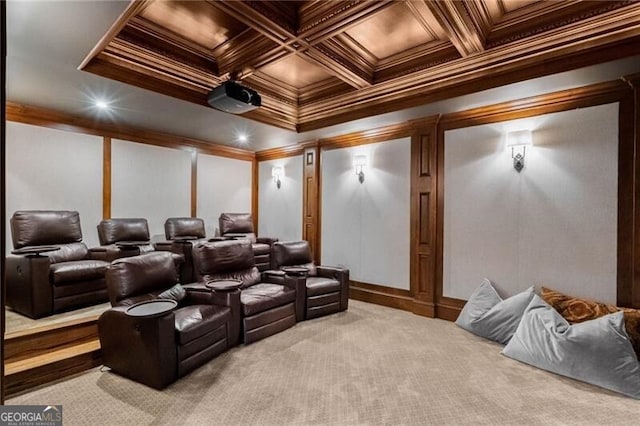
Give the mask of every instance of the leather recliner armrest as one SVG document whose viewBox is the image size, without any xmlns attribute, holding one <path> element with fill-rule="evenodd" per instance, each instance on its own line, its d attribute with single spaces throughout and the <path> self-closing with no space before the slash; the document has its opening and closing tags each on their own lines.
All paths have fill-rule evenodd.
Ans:
<svg viewBox="0 0 640 426">
<path fill-rule="evenodd" d="M 267 244 L 272 245 L 279 240 L 278 238 L 268 237 L 257 237 L 256 240 L 257 243 Z"/>
<path fill-rule="evenodd" d="M 106 311 L 99 317 L 98 326 L 103 362 L 107 366 L 117 373 L 135 380 L 157 389 L 162 389 L 177 379 L 177 352 L 175 340 L 175 315 L 171 312 L 159 317 L 132 317 L 125 312 L 128 307 L 116 307 Z"/>
<path fill-rule="evenodd" d="M 53 313 L 53 289 L 49 278 L 50 258 L 45 256 L 21 255 L 17 256 L 11 255 L 6 258 L 6 292 L 7 304 L 15 311 L 33 318 L 39 318 Z"/>
<path fill-rule="evenodd" d="M 322 277 L 335 279 L 341 283 L 340 306 L 340 310 L 343 311 L 348 308 L 349 293 L 349 289 L 350 273 L 348 269 L 344 268 L 335 267 L 327 266 L 317 266 L 317 275 Z"/>
<path fill-rule="evenodd" d="M 224 291 L 213 291 L 207 287 L 202 283 L 191 283 L 182 286 L 187 292 L 187 304 L 212 304 L 222 306 L 229 307 L 231 311 L 231 318 L 227 325 L 228 347 L 232 347 L 238 345 L 241 339 L 241 324 L 242 310 L 240 298 L 240 290 Z"/>
<path fill-rule="evenodd" d="M 283 285 L 295 291 L 296 295 L 295 301 L 296 319 L 297 323 L 305 319 L 304 318 L 306 307 L 306 276 L 302 275 L 290 275 L 283 271 L 279 270 L 267 270 L 262 273 L 262 281 L 264 282 Z"/>
<path fill-rule="evenodd" d="M 172 241 L 158 241 L 153 244 L 153 245 L 156 251 L 172 251 L 172 247 L 173 243 Z"/>
</svg>

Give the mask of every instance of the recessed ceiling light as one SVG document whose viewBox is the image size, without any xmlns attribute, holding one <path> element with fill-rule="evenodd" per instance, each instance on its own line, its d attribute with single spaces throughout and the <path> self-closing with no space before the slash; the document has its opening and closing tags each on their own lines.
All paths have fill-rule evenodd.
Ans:
<svg viewBox="0 0 640 426">
<path fill-rule="evenodd" d="M 238 141 L 241 142 L 247 142 L 248 138 L 246 134 L 239 134 L 238 137 Z"/>
<path fill-rule="evenodd" d="M 109 104 L 105 101 L 103 100 L 96 100 L 95 102 L 95 106 L 100 109 L 105 109 L 109 108 Z"/>
</svg>

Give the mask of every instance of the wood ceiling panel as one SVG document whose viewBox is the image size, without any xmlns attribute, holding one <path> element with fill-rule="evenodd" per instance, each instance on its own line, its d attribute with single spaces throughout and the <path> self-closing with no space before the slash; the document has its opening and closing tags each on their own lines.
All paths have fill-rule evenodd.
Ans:
<svg viewBox="0 0 640 426">
<path fill-rule="evenodd" d="M 273 63 L 261 68 L 260 72 L 298 89 L 333 77 L 328 72 L 300 56 L 292 55 L 284 59 Z"/>
<path fill-rule="evenodd" d="M 403 2 L 397 3 L 359 24 L 348 29 L 346 33 L 379 59 L 385 58 L 397 53 L 435 40 L 434 36 L 428 33 Z"/>
<path fill-rule="evenodd" d="M 82 63 L 80 69 L 206 106 L 206 93 L 234 75 L 263 95 L 263 106 L 244 115 L 248 118 L 288 129 L 304 131 L 500 85 L 640 53 L 640 1 L 619 0 L 563 1 L 503 0 L 422 0 L 260 1 L 256 0 L 228 1 L 217 0 L 195 1 L 148 0 L 131 3 Z"/>
<path fill-rule="evenodd" d="M 247 26 L 216 8 L 205 2 L 191 1 L 157 1 L 152 3 L 141 12 L 140 16 L 145 19 L 169 30 L 208 49 L 213 49 L 233 37 L 245 30 Z"/>
</svg>

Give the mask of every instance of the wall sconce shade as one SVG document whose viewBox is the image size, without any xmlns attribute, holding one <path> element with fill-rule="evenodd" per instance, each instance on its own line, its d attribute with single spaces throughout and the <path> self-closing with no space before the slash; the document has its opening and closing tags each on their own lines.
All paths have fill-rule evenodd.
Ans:
<svg viewBox="0 0 640 426">
<path fill-rule="evenodd" d="M 355 168 L 355 172 L 358 177 L 358 181 L 362 184 L 364 181 L 364 168 L 366 167 L 367 161 L 367 156 L 365 155 L 356 155 L 353 162 Z"/>
<path fill-rule="evenodd" d="M 281 166 L 275 166 L 271 168 L 273 169 L 271 174 L 273 179 L 276 184 L 277 188 L 280 189 L 281 185 L 281 180 L 284 175 L 284 168 Z"/>
<path fill-rule="evenodd" d="M 507 133 L 507 139 L 506 146 L 511 148 L 512 151 L 513 165 L 516 171 L 519 172 L 524 168 L 524 162 L 526 150 L 526 146 L 532 145 L 532 132 L 529 130 L 522 130 Z"/>
</svg>

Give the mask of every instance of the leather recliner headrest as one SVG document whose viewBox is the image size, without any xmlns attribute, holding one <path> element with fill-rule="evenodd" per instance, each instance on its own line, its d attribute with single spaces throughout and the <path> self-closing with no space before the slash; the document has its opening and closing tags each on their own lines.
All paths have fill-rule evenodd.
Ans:
<svg viewBox="0 0 640 426">
<path fill-rule="evenodd" d="M 178 218 L 168 218 L 165 222 L 164 226 L 165 232 L 165 236 L 167 240 L 172 240 L 178 237 L 192 237 L 205 238 L 206 234 L 204 220 L 199 218 L 183 217 Z"/>
<path fill-rule="evenodd" d="M 119 218 L 115 219 L 107 219 L 100 222 L 97 227 L 100 244 L 105 245 L 111 244 L 122 241 L 148 241 L 150 238 L 147 220 L 143 218 Z"/>
<path fill-rule="evenodd" d="M 219 226 L 220 232 L 223 236 L 228 233 L 254 233 L 254 229 L 252 217 L 250 213 L 222 213 L 219 218 Z"/>
<path fill-rule="evenodd" d="M 73 243 L 82 241 L 82 233 L 80 224 L 79 213 L 75 211 L 31 210 L 15 211 L 10 221 L 13 245 L 16 250 L 26 246 Z"/>
<path fill-rule="evenodd" d="M 251 243 L 247 240 L 229 240 L 198 244 L 194 248 L 194 256 L 196 259 L 196 264 L 200 275 L 205 275 L 220 274 L 240 271 L 253 268 L 255 265 L 255 261 Z"/>
<path fill-rule="evenodd" d="M 135 296 L 164 290 L 174 286 L 178 281 L 177 272 L 173 256 L 171 252 L 158 251 L 136 256 L 117 259 L 107 268 L 106 277 L 108 293 L 112 305 L 116 305 L 120 300 Z"/>
</svg>

